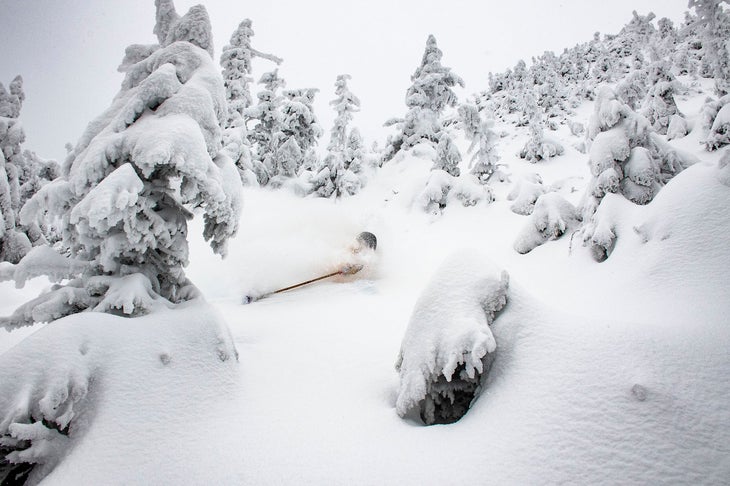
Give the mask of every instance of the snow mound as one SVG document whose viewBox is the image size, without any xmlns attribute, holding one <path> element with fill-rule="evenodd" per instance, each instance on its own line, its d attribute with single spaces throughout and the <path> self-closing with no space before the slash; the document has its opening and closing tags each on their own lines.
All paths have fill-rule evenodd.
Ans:
<svg viewBox="0 0 730 486">
<path fill-rule="evenodd" d="M 37 482 L 56 468 L 74 472 L 76 482 L 100 484 L 110 477 L 105 464 L 86 464 L 91 451 L 110 437 L 134 436 L 138 439 L 146 435 L 150 443 L 158 441 L 148 426 L 157 421 L 178 421 L 170 413 L 199 411 L 225 395 L 237 378 L 237 353 L 227 327 L 217 312 L 206 304 L 196 300 L 175 310 L 165 310 L 142 317 L 130 319 L 99 313 L 76 314 L 59 320 L 30 336 L 0 356 L 0 453 L 0 480 L 9 472 L 25 471 L 31 484 Z M 185 433 L 173 427 L 167 430 L 173 437 Z M 38 465 L 30 471 L 28 463 Z"/>
<path fill-rule="evenodd" d="M 443 263 L 417 301 L 402 343 L 396 366 L 400 374 L 400 385 L 396 405 L 397 412 L 402 418 L 417 406 L 426 424 L 455 422 L 466 413 L 481 389 L 481 377 L 488 372 L 497 345 L 489 326 L 493 322 L 495 314 L 505 306 L 507 298 L 508 274 L 484 259 L 479 253 L 470 250 L 456 253 Z"/>
</svg>

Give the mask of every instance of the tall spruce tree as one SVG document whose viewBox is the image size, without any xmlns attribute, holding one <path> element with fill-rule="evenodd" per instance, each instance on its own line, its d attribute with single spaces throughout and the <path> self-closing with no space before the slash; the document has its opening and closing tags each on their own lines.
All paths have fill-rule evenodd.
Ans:
<svg viewBox="0 0 730 486">
<path fill-rule="evenodd" d="M 249 86 L 252 80 L 252 62 L 254 58 L 266 59 L 279 65 L 283 60 L 271 54 L 262 53 L 251 46 L 251 38 L 254 34 L 251 19 L 244 19 L 232 34 L 229 44 L 223 48 L 220 61 L 228 104 L 228 115 L 224 127 L 224 143 L 229 155 L 234 161 L 245 185 L 258 183 L 257 171 L 254 166 L 250 150 L 251 141 L 247 126 L 248 115 L 247 111 L 253 104 Z"/>
<path fill-rule="evenodd" d="M 441 118 L 445 108 L 455 106 L 457 102 L 457 97 L 452 88 L 458 85 L 463 87 L 465 82 L 448 68 L 441 64 L 443 53 L 438 47 L 434 36 L 430 35 L 427 40 L 425 51 L 420 65 L 411 77 L 412 83 L 406 94 L 406 104 L 409 109 L 404 118 L 387 121 L 386 126 L 393 125 L 397 126 L 397 133 L 389 139 L 383 154 L 383 160 L 387 161 L 393 158 L 399 151 L 408 149 L 420 142 L 426 141 L 436 146 L 441 139 L 443 127 Z"/>
</svg>

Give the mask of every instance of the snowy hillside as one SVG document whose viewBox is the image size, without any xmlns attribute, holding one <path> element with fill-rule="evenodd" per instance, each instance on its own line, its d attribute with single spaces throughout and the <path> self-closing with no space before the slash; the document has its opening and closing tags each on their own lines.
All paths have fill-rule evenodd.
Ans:
<svg viewBox="0 0 730 486">
<path fill-rule="evenodd" d="M 278 98 L 276 73 L 268 77 L 257 104 L 230 94 L 246 85 L 227 82 L 228 111 L 222 99 L 224 87 L 206 55 L 205 9 L 180 15 L 158 8 L 158 45 L 128 48 L 122 90 L 70 154 L 63 176 L 43 183 L 16 218 L 44 230 L 43 214 L 55 212 L 66 225 L 40 245 L 23 224 L 12 229 L 28 241 L 26 257 L 0 262 L 0 316 L 0 378 L 0 483 L 5 484 L 365 484 L 724 484 L 730 476 L 730 245 L 730 149 L 726 140 L 728 95 L 710 99 L 719 80 L 650 62 L 594 84 L 565 81 L 554 100 L 540 71 L 553 61 L 546 53 L 529 69 L 534 89 L 515 70 L 491 79 L 501 88 L 480 92 L 458 107 L 450 89 L 460 81 L 445 67 L 432 37 L 406 97 L 408 110 L 381 151 L 372 151 L 347 128 L 360 101 L 347 90 L 347 77 L 338 78 L 337 121 L 325 158 L 315 156 L 317 126 L 308 90 L 292 90 Z M 423 400 L 458 385 L 470 392 L 462 417 L 441 424 Z M 647 75 L 643 108 L 627 97 L 627 79 L 636 71 Z M 346 267 L 362 264 L 362 270 L 276 294 L 269 293 Z M 606 50 L 641 30 L 627 28 L 626 36 L 585 44 L 586 50 Z M 378 236 L 375 251 L 358 248 L 354 238 L 365 230 Z M 265 129 L 278 115 L 294 123 L 278 132 Z M 245 47 L 251 22 L 236 31 Z M 427 100 L 436 78 L 438 100 Z M 633 16 L 644 27 L 653 18 Z M 256 118 L 254 130 L 241 120 Z"/>
</svg>

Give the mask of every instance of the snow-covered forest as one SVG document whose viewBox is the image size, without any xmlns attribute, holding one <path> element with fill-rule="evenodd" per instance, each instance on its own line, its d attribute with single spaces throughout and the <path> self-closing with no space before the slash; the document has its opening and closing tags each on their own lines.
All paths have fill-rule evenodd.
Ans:
<svg viewBox="0 0 730 486">
<path fill-rule="evenodd" d="M 438 31 L 426 37 L 412 59 L 412 74 L 381 139 L 357 117 L 366 106 L 351 72 L 342 72 L 324 86 L 289 85 L 284 56 L 258 41 L 256 18 L 241 18 L 225 45 L 215 45 L 210 16 L 204 4 L 179 12 L 172 0 L 154 0 L 155 16 L 148 19 L 155 43 L 120 46 L 119 89 L 58 161 L 43 158 L 25 138 L 23 72 L 0 85 L 0 484 L 726 484 L 730 475 L 730 250 L 730 8 L 726 0 L 690 0 L 681 23 L 649 12 L 626 12 L 626 24 L 616 33 L 599 33 L 561 51 L 536 52 L 472 86 L 452 67 Z"/>
</svg>

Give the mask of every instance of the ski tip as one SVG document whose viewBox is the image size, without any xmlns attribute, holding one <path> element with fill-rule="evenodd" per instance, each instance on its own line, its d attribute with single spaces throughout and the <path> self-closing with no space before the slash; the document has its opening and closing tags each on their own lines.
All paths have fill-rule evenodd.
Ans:
<svg viewBox="0 0 730 486">
<path fill-rule="evenodd" d="M 366 247 L 375 251 L 377 247 L 377 238 L 373 233 L 369 232 L 363 232 L 358 235 L 356 239 L 359 244 L 364 248 Z"/>
</svg>

